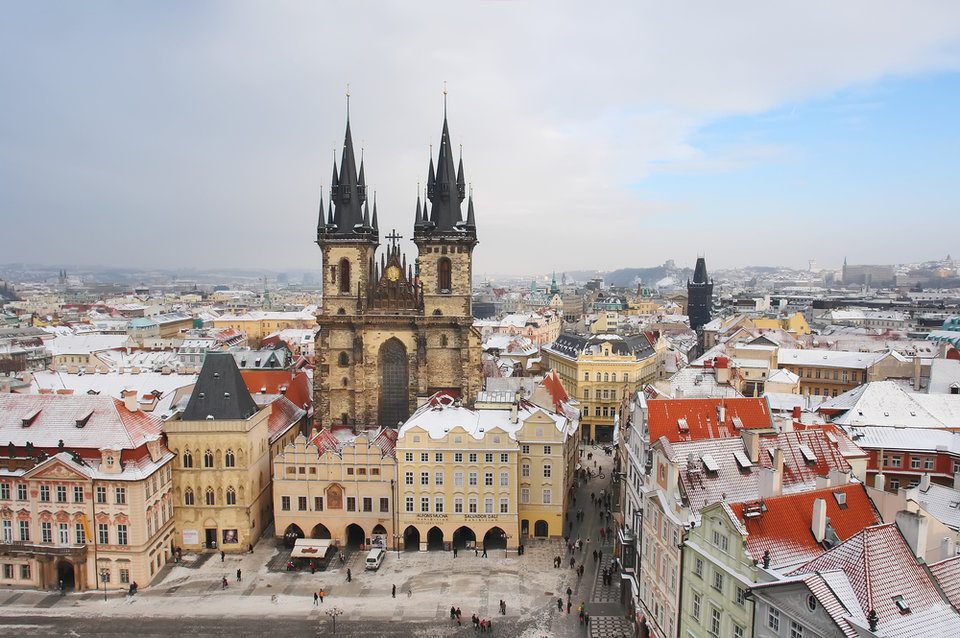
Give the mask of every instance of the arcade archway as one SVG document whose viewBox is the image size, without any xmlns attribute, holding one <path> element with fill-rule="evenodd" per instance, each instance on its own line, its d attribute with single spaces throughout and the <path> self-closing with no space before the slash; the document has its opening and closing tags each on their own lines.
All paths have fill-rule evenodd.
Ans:
<svg viewBox="0 0 960 638">
<path fill-rule="evenodd" d="M 332 537 L 330 532 L 326 526 L 321 523 L 316 525 L 313 529 L 311 534 L 311 538 L 316 539 L 331 539 Z"/>
<path fill-rule="evenodd" d="M 489 530 L 486 533 L 483 540 L 483 546 L 485 550 L 501 549 L 505 549 L 507 544 L 506 534 L 500 527 L 494 527 Z"/>
<path fill-rule="evenodd" d="M 427 549 L 430 551 L 439 550 L 443 550 L 443 532 L 437 527 L 432 527 L 427 534 Z"/>
<path fill-rule="evenodd" d="M 295 544 L 297 539 L 304 538 L 305 534 L 299 526 L 295 524 L 291 524 L 286 529 L 283 536 L 284 544 L 289 547 L 293 547 Z"/>
<path fill-rule="evenodd" d="M 415 526 L 408 526 L 403 534 L 404 546 L 405 551 L 419 551 L 420 547 L 420 532 Z"/>
<path fill-rule="evenodd" d="M 347 542 L 347 547 L 353 549 L 359 548 L 361 546 L 365 543 L 365 532 L 358 524 L 351 524 L 346 528 Z"/>
<path fill-rule="evenodd" d="M 453 535 L 453 547 L 460 549 L 475 546 L 476 542 L 476 535 L 472 529 L 464 526 L 457 529 Z"/>
</svg>

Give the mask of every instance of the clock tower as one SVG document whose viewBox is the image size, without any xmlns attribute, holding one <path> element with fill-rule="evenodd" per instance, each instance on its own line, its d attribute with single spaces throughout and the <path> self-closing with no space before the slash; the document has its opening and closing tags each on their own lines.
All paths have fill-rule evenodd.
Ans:
<svg viewBox="0 0 960 638">
<path fill-rule="evenodd" d="M 462 158 L 458 169 L 454 168 L 448 124 L 445 114 L 437 167 L 430 160 L 427 201 L 417 200 L 413 240 L 420 251 L 415 267 L 400 250 L 397 231 L 385 236 L 388 246 L 377 258 L 379 242 L 378 215 L 375 201 L 370 216 L 362 161 L 356 174 L 349 121 L 339 174 L 335 168 L 328 215 L 325 219 L 321 204 L 317 241 L 322 251 L 324 278 L 314 378 L 315 420 L 320 427 L 349 426 L 357 431 L 377 425 L 396 427 L 416 409 L 418 399 L 443 390 L 471 404 L 481 387 L 480 335 L 473 327 L 471 304 L 472 250 L 477 243 L 472 196 L 468 201 L 466 221 L 461 210 L 465 194 Z"/>
</svg>

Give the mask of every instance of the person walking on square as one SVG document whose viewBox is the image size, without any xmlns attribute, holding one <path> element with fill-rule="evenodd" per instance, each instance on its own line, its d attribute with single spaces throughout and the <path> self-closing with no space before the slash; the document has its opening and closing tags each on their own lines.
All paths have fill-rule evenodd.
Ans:
<svg viewBox="0 0 960 638">
<path fill-rule="evenodd" d="M 318 593 L 315 592 L 314 595 L 314 605 L 317 606 L 318 606 L 319 597 Z"/>
<path fill-rule="evenodd" d="M 500 602 L 500 607 L 501 615 L 506 615 L 506 603 L 505 601 L 501 599 Z"/>
<path fill-rule="evenodd" d="M 226 589 L 228 585 L 228 582 L 225 576 L 222 579 L 222 589 Z"/>
<path fill-rule="evenodd" d="M 319 592 L 319 599 L 320 603 L 323 603 L 325 593 L 323 588 L 321 588 Z"/>
<path fill-rule="evenodd" d="M 458 553 L 458 549 L 459 548 L 455 547 L 453 549 L 453 557 L 456 558 L 457 558 Z"/>
<path fill-rule="evenodd" d="M 568 603 L 572 595 L 572 590 L 568 585 L 566 592 L 568 600 Z"/>
<path fill-rule="evenodd" d="M 567 615 L 569 615 L 572 607 L 572 602 L 568 599 L 566 607 L 566 611 Z"/>
<path fill-rule="evenodd" d="M 481 557 L 487 558 L 487 551 L 486 546 L 484 546 L 483 551 Z"/>
<path fill-rule="evenodd" d="M 222 551 L 220 551 L 221 563 L 225 562 L 225 553 Z"/>
<path fill-rule="evenodd" d="M 598 559 L 601 563 L 602 562 L 603 554 L 602 549 L 599 549 L 598 552 Z"/>
<path fill-rule="evenodd" d="M 450 615 L 451 620 L 455 620 L 456 618 L 456 610 L 455 606 L 451 606 L 449 613 Z"/>
<path fill-rule="evenodd" d="M 396 586 L 394 583 L 392 586 L 392 590 L 391 592 L 392 598 L 395 598 L 396 596 Z"/>
<path fill-rule="evenodd" d="M 241 569 L 238 568 L 236 574 L 236 578 L 237 582 L 241 582 L 242 578 L 242 574 Z"/>
<path fill-rule="evenodd" d="M 592 553 L 593 559 L 596 563 L 597 557 L 597 551 L 595 550 Z"/>
<path fill-rule="evenodd" d="M 348 568 L 347 571 L 347 577 L 346 579 L 348 583 L 351 582 L 352 582 L 352 573 L 350 568 Z"/>
</svg>

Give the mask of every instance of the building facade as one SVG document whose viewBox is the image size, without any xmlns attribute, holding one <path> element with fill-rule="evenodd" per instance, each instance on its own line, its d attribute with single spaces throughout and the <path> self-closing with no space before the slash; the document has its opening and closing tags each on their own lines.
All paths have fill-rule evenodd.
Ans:
<svg viewBox="0 0 960 638">
<path fill-rule="evenodd" d="M 445 117 L 436 169 L 431 158 L 425 206 L 417 202 L 413 238 L 420 255 L 409 265 L 399 249 L 397 232 L 392 232 L 388 249 L 378 262 L 376 255 L 380 241 L 376 203 L 371 215 L 362 161 L 358 173 L 348 121 L 339 173 L 335 164 L 327 218 L 321 206 L 316 237 L 323 259 L 323 297 L 318 319 L 320 327 L 315 346 L 317 366 L 314 387 L 314 402 L 318 424 L 326 429 L 336 424 L 360 428 L 374 424 L 396 427 L 416 409 L 417 399 L 441 390 L 470 400 L 481 389 L 479 334 L 474 330 L 471 305 L 472 255 L 477 239 L 472 196 L 467 203 L 466 220 L 461 209 L 466 196 L 462 161 L 455 169 L 448 125 Z"/>
<path fill-rule="evenodd" d="M 0 584 L 18 588 L 81 590 L 126 588 L 134 582 L 147 586 L 171 555 L 173 545 L 172 456 L 162 441 L 161 420 L 138 409 L 136 396 L 127 401 L 98 396 L 0 394 L 0 431 L 9 444 L 3 447 L 0 484 Z"/>
<path fill-rule="evenodd" d="M 557 373 L 567 391 L 581 404 L 581 435 L 585 438 L 606 441 L 612 440 L 614 424 L 623 399 L 632 397 L 637 390 L 657 378 L 657 353 L 644 334 L 625 337 L 607 334 L 587 337 L 564 333 L 553 343 L 542 349 L 545 364 Z"/>
</svg>

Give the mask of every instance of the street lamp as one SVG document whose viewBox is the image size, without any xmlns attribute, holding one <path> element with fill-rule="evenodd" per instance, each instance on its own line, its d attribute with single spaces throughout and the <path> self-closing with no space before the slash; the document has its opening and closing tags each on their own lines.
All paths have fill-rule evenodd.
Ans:
<svg viewBox="0 0 960 638">
<path fill-rule="evenodd" d="M 105 561 L 101 561 L 99 568 L 99 575 L 100 579 L 103 584 L 104 591 L 103 593 L 105 603 L 107 598 L 107 580 L 109 576 L 109 572 L 107 563 Z"/>
<path fill-rule="evenodd" d="M 400 535 L 396 534 L 393 535 L 393 536 L 395 544 L 395 549 L 397 554 L 398 560 L 400 557 L 400 552 L 399 545 Z"/>
<path fill-rule="evenodd" d="M 504 549 L 505 553 L 505 558 L 507 557 L 508 553 L 508 549 L 509 541 L 512 537 L 512 536 L 506 533 L 504 533 L 505 547 Z"/>
<path fill-rule="evenodd" d="M 332 629 L 332 633 L 336 633 L 336 617 L 343 614 L 343 610 L 337 607 L 333 607 L 326 610 L 325 613 L 327 615 L 331 618 L 333 625 Z"/>
</svg>

